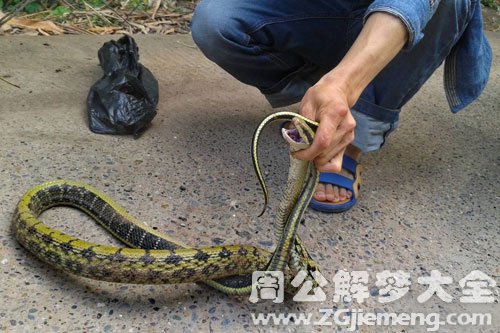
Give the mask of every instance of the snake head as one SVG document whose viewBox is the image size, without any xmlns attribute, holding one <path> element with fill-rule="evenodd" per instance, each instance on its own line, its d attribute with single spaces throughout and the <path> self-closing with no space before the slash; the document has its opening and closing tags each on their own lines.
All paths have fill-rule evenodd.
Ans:
<svg viewBox="0 0 500 333">
<path fill-rule="evenodd" d="M 258 160 L 258 143 L 263 129 L 269 124 L 274 121 L 280 120 L 283 121 L 292 121 L 293 127 L 292 131 L 283 136 L 290 144 L 291 149 L 296 149 L 298 150 L 307 148 L 312 141 L 315 132 L 319 124 L 316 122 L 296 113 L 286 111 L 282 111 L 269 115 L 259 124 L 254 133 L 252 141 L 252 159 L 255 170 L 264 195 L 264 206 L 262 212 L 257 216 L 262 216 L 266 209 L 268 202 L 268 191 L 261 170 Z M 294 128 L 297 132 L 293 132 Z M 305 142 L 300 142 L 302 140 Z"/>
<path fill-rule="evenodd" d="M 308 148 L 312 143 L 314 136 L 316 128 L 315 126 L 311 126 L 304 120 L 302 118 L 294 117 L 292 120 L 292 127 L 288 129 L 282 127 L 282 135 L 285 140 L 290 146 L 290 151 L 293 152 L 304 149 Z"/>
</svg>

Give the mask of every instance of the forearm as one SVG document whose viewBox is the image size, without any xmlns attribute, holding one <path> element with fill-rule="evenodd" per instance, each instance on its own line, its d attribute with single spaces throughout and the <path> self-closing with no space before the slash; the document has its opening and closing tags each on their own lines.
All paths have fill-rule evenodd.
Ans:
<svg viewBox="0 0 500 333">
<path fill-rule="evenodd" d="M 296 158 L 315 161 L 319 171 L 340 172 L 342 165 L 342 156 L 347 146 L 353 141 L 355 122 L 349 110 L 356 102 L 363 90 L 375 77 L 396 55 L 404 46 L 408 38 L 408 33 L 406 27 L 398 17 L 382 12 L 375 12 L 368 17 L 360 34 L 348 52 L 340 63 L 307 91 L 301 102 L 300 109 L 301 114 L 320 123 L 312 145 L 307 149 L 295 153 Z"/>
<path fill-rule="evenodd" d="M 361 32 L 352 46 L 341 62 L 330 72 L 325 75 L 321 80 L 327 84 L 332 83 L 344 91 L 348 100 L 349 107 L 353 106 L 365 88 L 376 76 L 397 54 L 404 46 L 408 38 L 408 33 L 406 28 L 400 19 L 390 14 L 382 12 L 375 12 L 369 16 Z"/>
</svg>

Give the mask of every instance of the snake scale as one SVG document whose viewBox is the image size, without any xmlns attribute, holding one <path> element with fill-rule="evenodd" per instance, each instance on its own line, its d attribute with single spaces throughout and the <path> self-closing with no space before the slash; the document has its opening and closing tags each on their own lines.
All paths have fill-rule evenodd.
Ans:
<svg viewBox="0 0 500 333">
<path fill-rule="evenodd" d="M 200 247 L 191 247 L 155 230 L 133 217 L 106 195 L 88 185 L 70 180 L 55 180 L 31 188 L 19 201 L 13 219 L 13 233 L 20 244 L 39 259 L 60 270 L 89 278 L 114 282 L 150 284 L 172 284 L 192 282 L 201 282 L 228 294 L 248 294 L 251 290 L 251 273 L 258 270 L 285 271 L 290 268 L 292 273 L 305 270 L 311 273 L 318 269 L 297 234 L 298 227 L 318 181 L 318 173 L 313 163 L 290 158 L 289 176 L 274 224 L 277 246 L 272 253 L 264 249 L 249 245 L 235 245 Z M 73 206 L 86 213 L 126 246 L 120 247 L 96 244 L 79 239 L 47 226 L 37 217 L 52 206 Z M 317 123 L 292 112 L 277 112 L 266 117 L 255 130 L 252 142 L 252 158 L 255 170 L 264 193 L 264 212 L 268 202 L 268 191 L 258 161 L 258 147 L 262 130 L 270 123 L 277 120 L 292 121 L 294 129 L 282 131 L 291 152 L 308 147 L 314 138 Z"/>
</svg>

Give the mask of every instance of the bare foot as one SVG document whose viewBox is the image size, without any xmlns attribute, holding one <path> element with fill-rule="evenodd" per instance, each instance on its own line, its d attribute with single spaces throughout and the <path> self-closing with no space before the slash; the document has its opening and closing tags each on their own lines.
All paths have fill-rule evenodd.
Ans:
<svg viewBox="0 0 500 333">
<path fill-rule="evenodd" d="M 321 202 L 329 202 L 336 203 L 344 201 L 350 199 L 352 196 L 352 192 L 341 187 L 335 186 L 331 184 L 319 183 L 317 187 L 314 195 L 314 199 Z M 355 160 L 358 160 L 362 152 L 357 148 L 351 145 L 346 149 L 345 154 Z M 349 172 L 343 169 L 342 169 L 340 173 L 342 175 L 352 179 L 353 175 Z"/>
</svg>

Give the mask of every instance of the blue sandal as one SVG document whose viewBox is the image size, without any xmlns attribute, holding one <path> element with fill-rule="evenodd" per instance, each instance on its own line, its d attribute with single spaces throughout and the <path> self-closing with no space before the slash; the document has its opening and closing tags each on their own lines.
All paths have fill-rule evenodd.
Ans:
<svg viewBox="0 0 500 333">
<path fill-rule="evenodd" d="M 320 174 L 319 182 L 325 183 L 344 188 L 352 192 L 352 197 L 349 199 L 335 203 L 331 202 L 324 202 L 318 201 L 313 198 L 308 207 L 318 211 L 330 213 L 338 213 L 347 211 L 354 206 L 358 197 L 358 192 L 361 185 L 361 178 L 362 166 L 355 160 L 345 155 L 344 154 L 342 168 L 353 174 L 353 179 L 344 176 L 336 173 L 329 173 L 325 172 Z"/>
</svg>

